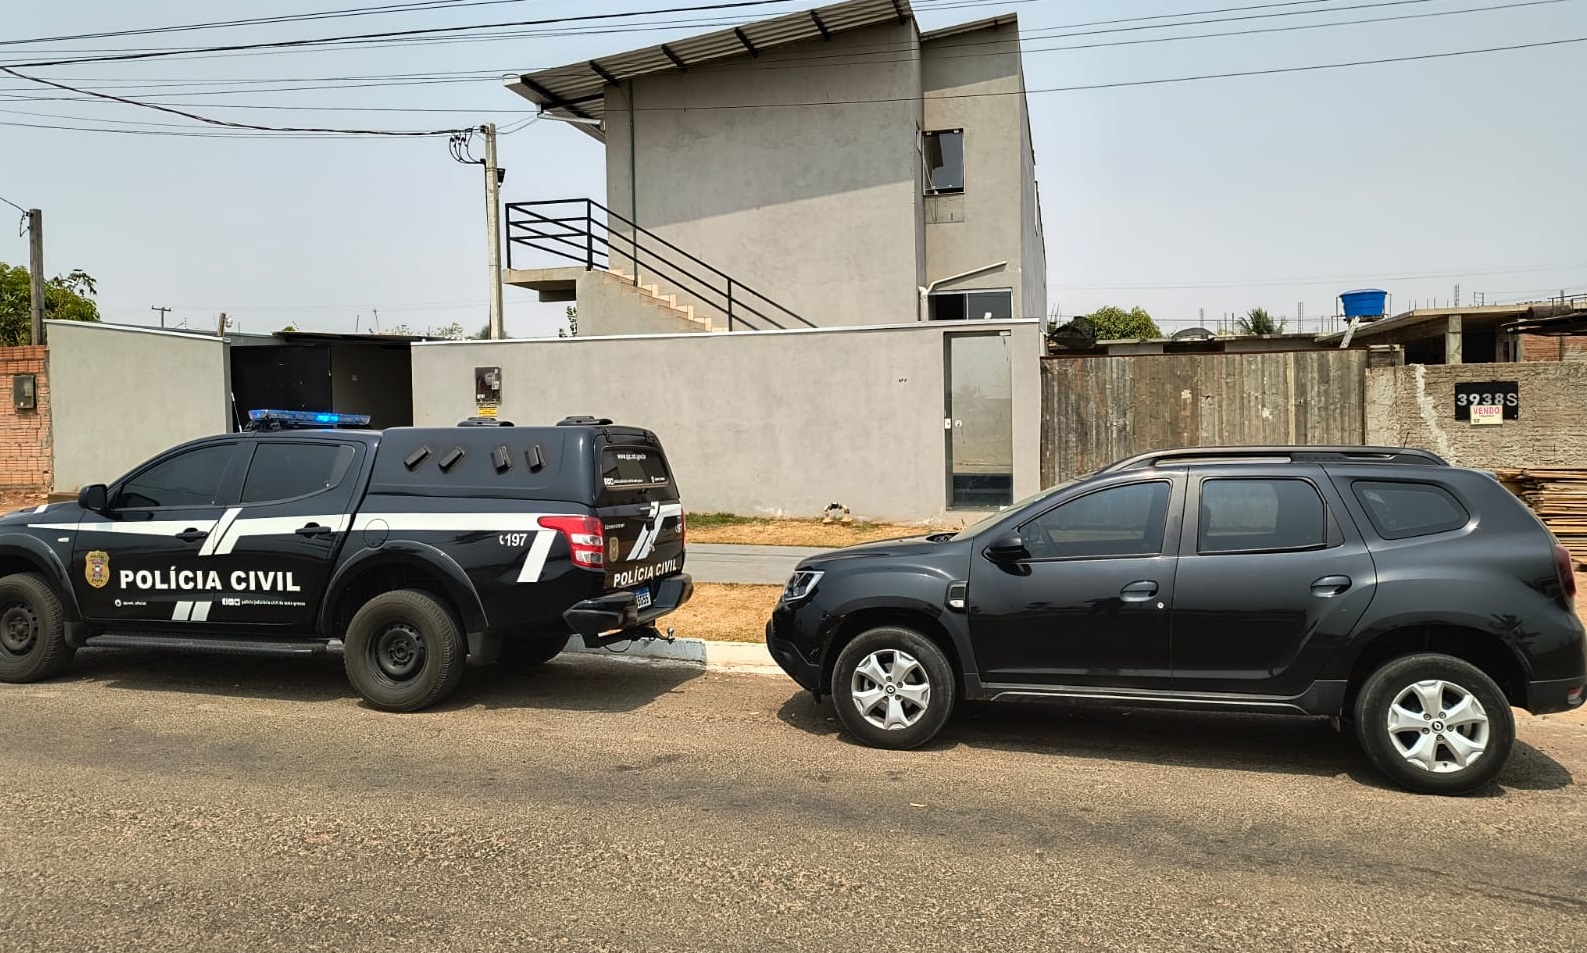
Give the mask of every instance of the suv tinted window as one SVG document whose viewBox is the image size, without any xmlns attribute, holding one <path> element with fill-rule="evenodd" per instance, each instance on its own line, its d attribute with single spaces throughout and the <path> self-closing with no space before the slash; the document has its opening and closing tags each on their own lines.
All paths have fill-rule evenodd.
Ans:
<svg viewBox="0 0 1587 953">
<path fill-rule="evenodd" d="M 157 463 L 134 476 L 121 487 L 113 504 L 115 508 L 143 508 L 211 505 L 215 502 L 233 453 L 234 444 L 227 443 L 190 449 Z"/>
<path fill-rule="evenodd" d="M 1326 544 L 1326 514 L 1322 499 L 1310 483 L 1296 479 L 1207 479 L 1201 485 L 1200 515 L 1198 522 L 1198 552 L 1206 553 L 1264 551 L 1320 548 Z"/>
<path fill-rule="evenodd" d="M 306 444 L 271 441 L 261 443 L 256 447 L 239 501 L 244 504 L 287 500 L 324 491 L 339 484 L 356 454 L 352 446 L 324 443 Z"/>
<path fill-rule="evenodd" d="M 1359 481 L 1353 484 L 1353 489 L 1378 534 L 1386 539 L 1399 539 L 1450 531 L 1464 526 L 1470 519 L 1468 511 L 1445 489 L 1437 485 L 1422 483 L 1392 483 Z"/>
<path fill-rule="evenodd" d="M 1109 488 L 1066 502 L 1021 527 L 1020 531 L 1033 558 L 1096 557 L 1138 555 L 1156 555 L 1161 553 L 1171 486 L 1165 482 L 1151 482 Z"/>
<path fill-rule="evenodd" d="M 623 503 L 658 500 L 672 500 L 677 498 L 667 464 L 658 448 L 644 446 L 605 447 L 601 452 L 601 497 L 604 505 L 611 502 Z"/>
</svg>

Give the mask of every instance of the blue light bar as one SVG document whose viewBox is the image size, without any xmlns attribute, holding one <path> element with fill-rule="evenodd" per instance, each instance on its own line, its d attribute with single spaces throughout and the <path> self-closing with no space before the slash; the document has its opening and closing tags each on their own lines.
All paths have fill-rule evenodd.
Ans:
<svg viewBox="0 0 1587 953">
<path fill-rule="evenodd" d="M 249 411 L 249 420 L 257 422 L 271 422 L 283 424 L 335 426 L 367 426 L 370 422 L 370 416 L 361 414 L 342 414 L 326 412 L 294 411 L 267 409 Z"/>
</svg>

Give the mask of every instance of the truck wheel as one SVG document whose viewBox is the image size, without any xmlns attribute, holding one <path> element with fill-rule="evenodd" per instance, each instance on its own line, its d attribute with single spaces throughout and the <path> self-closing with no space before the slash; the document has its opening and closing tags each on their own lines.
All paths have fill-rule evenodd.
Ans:
<svg viewBox="0 0 1587 953">
<path fill-rule="evenodd" d="M 0 578 L 0 682 L 23 683 L 49 678 L 60 674 L 70 662 L 76 650 L 66 642 L 63 611 L 59 599 L 45 579 L 36 574 L 20 573 Z"/>
<path fill-rule="evenodd" d="M 1396 658 L 1384 664 L 1365 681 L 1356 700 L 1354 726 L 1361 747 L 1375 766 L 1397 784 L 1417 793 L 1451 795 L 1466 794 L 1491 782 L 1503 768 L 1514 742 L 1515 728 L 1510 703 L 1491 678 L 1474 666 L 1458 658 L 1439 654 L 1417 654 Z"/>
<path fill-rule="evenodd" d="M 933 738 L 947 721 L 955 701 L 955 682 L 952 669 L 938 646 L 919 633 L 900 627 L 881 627 L 864 632 L 848 644 L 839 655 L 833 672 L 831 693 L 840 721 L 849 734 L 868 746 L 900 750 L 918 747 Z"/>
<path fill-rule="evenodd" d="M 504 640 L 498 662 L 502 669 L 513 672 L 526 672 L 539 667 L 561 653 L 566 646 L 569 639 L 568 634 L 547 637 L 521 638 Z"/>
<path fill-rule="evenodd" d="M 466 648 L 460 626 L 446 607 L 430 594 L 415 590 L 398 590 L 378 595 L 360 608 L 349 625 L 345 641 L 344 664 L 351 685 L 374 707 L 388 711 L 407 712 L 426 708 L 450 694 L 458 686 L 464 671 Z"/>
</svg>

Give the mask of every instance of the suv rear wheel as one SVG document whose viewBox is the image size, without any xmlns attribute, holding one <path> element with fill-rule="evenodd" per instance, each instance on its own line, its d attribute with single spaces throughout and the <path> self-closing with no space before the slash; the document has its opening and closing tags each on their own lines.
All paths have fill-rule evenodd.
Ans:
<svg viewBox="0 0 1587 953">
<path fill-rule="evenodd" d="M 348 625 L 343 662 L 351 685 L 374 707 L 389 711 L 407 712 L 422 709 L 451 694 L 463 676 L 466 648 L 460 626 L 446 607 L 430 594 L 415 590 L 397 590 L 374 597 L 360 608 Z"/>
<path fill-rule="evenodd" d="M 1376 767 L 1399 785 L 1416 792 L 1449 795 L 1466 794 L 1492 781 L 1502 769 L 1514 744 L 1515 726 L 1509 702 L 1493 680 L 1476 667 L 1460 659 L 1440 654 L 1417 654 L 1389 660 L 1365 681 L 1355 704 L 1355 728 L 1360 745 Z"/>
<path fill-rule="evenodd" d="M 955 682 L 950 665 L 940 649 L 926 637 L 906 628 L 886 627 L 867 630 L 843 648 L 834 668 L 831 694 L 841 723 L 853 737 L 869 746 L 892 749 L 911 749 L 927 742 L 939 732 L 951 714 L 955 699 Z"/>
</svg>

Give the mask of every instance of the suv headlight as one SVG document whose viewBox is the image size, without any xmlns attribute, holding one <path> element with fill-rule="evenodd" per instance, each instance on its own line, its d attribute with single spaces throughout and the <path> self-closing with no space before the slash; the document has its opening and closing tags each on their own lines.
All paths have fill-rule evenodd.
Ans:
<svg viewBox="0 0 1587 953">
<path fill-rule="evenodd" d="M 786 585 L 781 598 L 781 602 L 790 603 L 804 599 L 812 593 L 824 573 L 820 571 L 808 570 L 799 570 L 792 575 Z"/>
</svg>

